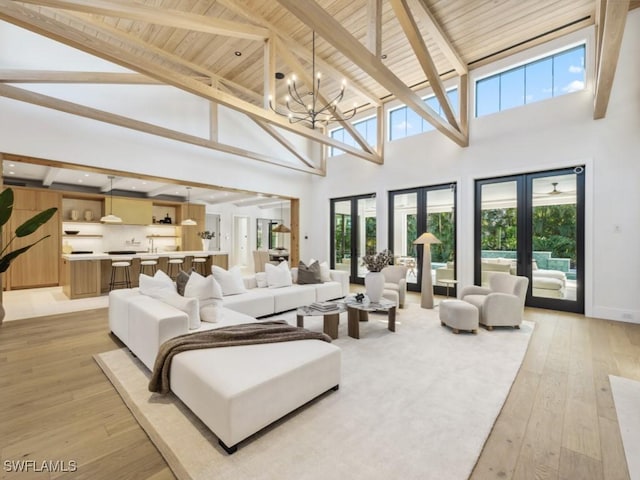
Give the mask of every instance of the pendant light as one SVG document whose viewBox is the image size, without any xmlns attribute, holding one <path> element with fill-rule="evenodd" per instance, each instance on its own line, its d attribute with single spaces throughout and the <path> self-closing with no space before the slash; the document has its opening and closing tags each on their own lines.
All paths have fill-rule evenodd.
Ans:
<svg viewBox="0 0 640 480">
<path fill-rule="evenodd" d="M 272 231 L 278 233 L 289 233 L 291 232 L 290 228 L 285 225 L 283 219 L 283 213 L 282 202 L 280 207 L 281 213 L 281 219 L 280 224 L 273 228 Z"/>
<path fill-rule="evenodd" d="M 107 176 L 110 180 L 110 213 L 104 216 L 99 220 L 103 223 L 107 223 L 112 224 L 122 223 L 122 219 L 119 217 L 113 214 L 113 182 L 114 176 Z"/>
<path fill-rule="evenodd" d="M 186 187 L 188 196 L 187 205 L 187 217 L 189 217 L 181 222 L 182 227 L 183 226 L 197 226 L 197 222 L 194 220 L 190 218 L 190 194 L 191 187 Z"/>
</svg>

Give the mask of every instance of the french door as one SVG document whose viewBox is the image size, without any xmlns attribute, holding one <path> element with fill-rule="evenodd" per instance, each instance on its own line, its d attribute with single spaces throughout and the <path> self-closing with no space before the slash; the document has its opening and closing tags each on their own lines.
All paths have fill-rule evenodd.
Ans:
<svg viewBox="0 0 640 480">
<path fill-rule="evenodd" d="M 422 283 L 421 279 L 423 274 L 431 274 L 435 293 L 455 295 L 456 267 L 456 188 L 455 184 L 441 185 L 415 188 L 389 192 L 389 248 L 394 254 L 395 263 L 407 266 L 407 289 L 420 292 Z M 441 243 L 430 245 L 431 255 L 431 267 L 428 272 L 421 272 L 423 248 L 418 249 L 413 243 L 423 232 L 431 232 Z"/>
<path fill-rule="evenodd" d="M 497 272 L 505 272 L 530 278 L 526 304 L 530 306 L 582 313 L 584 309 L 584 166 L 574 168 L 480 180 L 476 181 L 475 248 L 475 284 L 487 286 L 491 275 Z"/>
<path fill-rule="evenodd" d="M 366 254 L 377 253 L 377 239 L 376 198 L 375 194 L 357 196 L 332 199 L 330 205 L 331 227 L 330 234 L 331 268 L 349 272 L 351 283 L 364 283 L 364 277 L 368 271 L 362 264 L 362 256 Z"/>
</svg>

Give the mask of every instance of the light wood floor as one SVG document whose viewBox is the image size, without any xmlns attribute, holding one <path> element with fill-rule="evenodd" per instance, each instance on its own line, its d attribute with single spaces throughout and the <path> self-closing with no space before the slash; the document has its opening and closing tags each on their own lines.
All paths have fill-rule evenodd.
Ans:
<svg viewBox="0 0 640 480">
<path fill-rule="evenodd" d="M 525 316 L 537 324 L 522 367 L 473 473 L 471 479 L 629 479 L 607 376 L 609 373 L 640 380 L 640 326 L 585 318 L 577 315 L 530 309 Z M 121 346 L 108 333 L 106 308 L 5 323 L 0 329 L 0 461 L 24 459 L 78 461 L 79 469 L 71 478 L 110 479 L 158 479 L 174 478 L 164 461 L 93 360 L 92 355 Z M 58 478 L 41 473 L 30 477 L 2 472 L 0 478 Z M 492 375 L 478 366 L 478 375 Z"/>
</svg>

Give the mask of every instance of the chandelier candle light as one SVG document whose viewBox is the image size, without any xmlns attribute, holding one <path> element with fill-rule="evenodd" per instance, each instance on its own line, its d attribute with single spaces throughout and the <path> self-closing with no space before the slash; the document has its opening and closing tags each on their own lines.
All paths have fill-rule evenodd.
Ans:
<svg viewBox="0 0 640 480">
<path fill-rule="evenodd" d="M 338 113 L 337 108 L 345 93 L 346 84 L 346 80 L 343 79 L 340 91 L 333 99 L 324 104 L 319 103 L 321 79 L 321 72 L 316 73 L 315 60 L 315 30 L 312 34 L 312 90 L 305 95 L 312 97 L 310 101 L 306 102 L 302 97 L 306 94 L 301 94 L 298 90 L 297 79 L 295 74 L 290 77 L 287 81 L 288 94 L 285 98 L 286 112 L 279 111 L 277 105 L 273 105 L 273 98 L 269 95 L 269 106 L 276 113 L 282 116 L 288 117 L 290 123 L 294 123 L 303 122 L 315 130 L 316 123 L 328 124 L 328 122 L 351 119 L 356 113 L 356 105 L 349 111 L 342 114 Z"/>
</svg>

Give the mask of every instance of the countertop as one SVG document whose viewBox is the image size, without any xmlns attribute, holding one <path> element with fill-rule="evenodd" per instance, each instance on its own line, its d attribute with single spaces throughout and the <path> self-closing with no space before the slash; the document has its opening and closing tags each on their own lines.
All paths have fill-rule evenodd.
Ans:
<svg viewBox="0 0 640 480">
<path fill-rule="evenodd" d="M 69 261 L 88 260 L 114 260 L 125 257 L 141 258 L 142 257 L 153 256 L 166 257 L 180 255 L 184 256 L 205 255 L 227 255 L 229 252 L 219 251 L 171 251 L 152 253 L 142 251 L 135 254 L 128 254 L 124 255 L 118 254 L 110 254 L 103 252 L 88 254 L 63 254 L 62 258 Z"/>
</svg>

